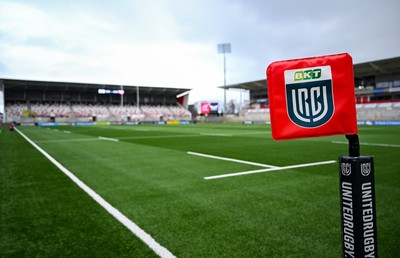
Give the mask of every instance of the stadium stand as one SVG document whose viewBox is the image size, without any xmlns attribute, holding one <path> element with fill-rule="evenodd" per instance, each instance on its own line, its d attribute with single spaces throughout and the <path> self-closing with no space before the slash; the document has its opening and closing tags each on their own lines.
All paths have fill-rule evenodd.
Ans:
<svg viewBox="0 0 400 258">
<path fill-rule="evenodd" d="M 181 106 L 170 106 L 169 108 L 173 114 L 174 116 L 181 117 L 183 119 L 191 119 L 191 114 L 188 110 Z"/>
<path fill-rule="evenodd" d="M 0 91 L 5 92 L 5 121 L 17 121 L 31 123 L 53 120 L 65 122 L 84 121 L 93 121 L 126 122 L 131 121 L 156 122 L 174 120 L 184 120 L 189 121 L 200 113 L 195 107 L 188 110 L 188 93 L 191 89 L 183 88 L 172 88 L 94 84 L 65 82 L 37 81 L 0 78 Z M 354 65 L 354 81 L 356 97 L 358 119 L 367 121 L 386 120 L 393 120 L 400 121 L 400 57 L 368 62 Z M 260 80 L 223 86 L 219 87 L 226 90 L 248 91 L 251 99 L 243 105 L 238 116 L 236 111 L 229 113 L 228 107 L 223 117 L 205 116 L 203 120 L 238 122 L 269 122 L 268 94 L 267 89 L 268 85 L 267 80 Z"/>
<path fill-rule="evenodd" d="M 376 103 L 358 104 L 356 105 L 357 115 L 357 119 L 360 120 L 371 121 L 386 120 L 390 121 L 391 120 L 399 120 L 400 118 L 400 102 L 385 102 L 381 103 Z"/>
<path fill-rule="evenodd" d="M 70 116 L 71 110 L 69 106 L 65 104 L 57 103 L 36 103 L 30 105 L 30 112 L 28 108 L 28 111 L 33 115 L 31 116 L 42 117 L 66 117 Z"/>
<path fill-rule="evenodd" d="M 357 118 L 360 121 L 371 121 L 388 120 L 386 121 L 400 120 L 400 101 L 398 102 L 384 102 L 374 103 L 356 104 Z M 243 121 L 264 122 L 270 122 L 269 113 L 269 108 L 258 108 L 256 109 L 251 109 L 243 110 L 241 116 Z"/>
<path fill-rule="evenodd" d="M 26 104 L 27 103 L 17 103 L 13 104 L 9 103 L 7 104 L 6 105 L 6 109 L 5 107 L 6 115 L 9 117 L 16 117 L 25 115 L 29 115 L 28 112 L 28 108 Z"/>
<path fill-rule="evenodd" d="M 10 120 L 20 122 L 30 120 L 34 122 L 50 121 L 54 120 L 66 122 L 83 121 L 156 121 L 163 120 L 167 121 L 172 120 L 191 120 L 191 113 L 182 106 L 166 106 L 160 105 L 156 106 L 148 105 L 138 106 L 129 104 L 124 106 L 118 105 L 86 104 L 70 104 L 70 105 L 58 103 L 36 103 L 32 104 L 22 103 L 18 103 L 14 104 L 6 104 L 6 114 Z"/>
<path fill-rule="evenodd" d="M 191 114 L 187 109 L 188 93 L 191 89 L 183 88 L 169 88 L 138 86 L 125 86 L 113 85 L 78 83 L 5 79 L 0 79 L 0 91 L 5 92 L 5 119 L 9 122 L 13 121 L 30 124 L 44 122 L 65 122 L 63 123 L 102 121 L 120 123 L 133 121 L 154 122 L 173 120 L 191 120 Z"/>
<path fill-rule="evenodd" d="M 244 110 L 241 114 L 242 118 L 243 116 L 243 121 L 264 122 L 262 121 L 268 122 L 270 121 L 270 117 L 269 108 L 258 108 L 256 109 L 250 109 Z"/>
<path fill-rule="evenodd" d="M 72 105 L 72 109 L 75 116 L 76 117 L 87 117 L 106 118 L 109 116 L 110 112 L 107 106 L 106 106 L 98 104 L 91 105 L 93 104 L 74 104 L 76 105 Z"/>
<path fill-rule="evenodd" d="M 150 118 L 153 120 L 189 120 L 191 119 L 191 115 L 189 111 L 180 106 L 146 106 L 146 105 L 141 107 L 141 109 L 143 113 L 146 117 Z"/>
</svg>

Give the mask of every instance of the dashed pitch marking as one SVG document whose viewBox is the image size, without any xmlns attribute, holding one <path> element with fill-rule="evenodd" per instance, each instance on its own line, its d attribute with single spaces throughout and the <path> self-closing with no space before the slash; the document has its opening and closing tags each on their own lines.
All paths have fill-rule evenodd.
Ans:
<svg viewBox="0 0 400 258">
<path fill-rule="evenodd" d="M 163 258 L 171 258 L 175 257 L 169 250 L 162 246 L 153 238 L 136 224 L 109 203 L 72 173 L 30 139 L 16 128 L 14 129 L 35 148 L 40 152 L 51 162 L 56 166 L 66 175 L 108 212 L 129 230 L 140 239 L 147 245 L 158 255 Z"/>
<path fill-rule="evenodd" d="M 267 167 L 262 169 L 246 171 L 240 172 L 230 173 L 212 176 L 204 177 L 205 180 L 224 178 L 251 174 L 268 172 L 272 171 L 292 169 L 296 168 L 323 165 L 335 163 L 337 162 L 334 160 L 325 161 L 309 163 L 290 165 L 281 167 L 265 164 L 253 162 L 229 158 L 205 154 L 194 152 L 189 151 L 187 154 L 199 156 L 209 158 L 239 163 L 244 164 L 257 166 L 262 167 Z"/>
<path fill-rule="evenodd" d="M 98 138 L 101 140 L 105 140 L 109 141 L 118 142 L 119 140 L 118 139 L 105 137 L 99 136 Z"/>
</svg>

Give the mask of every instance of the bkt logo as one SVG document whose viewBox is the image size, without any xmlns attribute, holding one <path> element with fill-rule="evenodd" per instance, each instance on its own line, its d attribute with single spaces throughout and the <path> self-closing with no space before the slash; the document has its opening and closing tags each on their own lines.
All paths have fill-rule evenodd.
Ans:
<svg viewBox="0 0 400 258">
<path fill-rule="evenodd" d="M 302 127 L 309 128 L 314 128 L 322 125 L 329 121 L 333 115 L 334 111 L 332 84 L 332 78 L 330 66 L 323 66 L 325 67 L 311 68 L 307 68 L 300 70 L 289 70 L 285 71 L 286 97 L 288 115 L 292 122 Z"/>
<path fill-rule="evenodd" d="M 312 69 L 314 70 L 296 71 L 294 74 L 294 79 L 295 81 L 308 80 L 313 79 L 317 79 L 321 78 L 321 69 Z"/>
</svg>

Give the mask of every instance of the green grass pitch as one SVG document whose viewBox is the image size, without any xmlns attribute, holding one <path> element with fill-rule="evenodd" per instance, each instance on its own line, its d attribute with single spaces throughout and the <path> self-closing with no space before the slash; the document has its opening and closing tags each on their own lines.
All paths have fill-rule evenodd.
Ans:
<svg viewBox="0 0 400 258">
<path fill-rule="evenodd" d="M 272 140 L 269 125 L 196 124 L 192 125 L 160 125 L 77 127 L 17 127 L 21 131 L 86 184 L 149 234 L 159 243 L 178 257 L 341 257 L 341 244 L 338 163 L 209 180 L 203 177 L 261 169 L 254 165 L 192 155 L 187 152 L 192 152 L 276 166 L 285 166 L 338 159 L 338 155 L 348 155 L 345 136 L 327 137 L 277 142 Z M 115 219 L 16 132 L 4 130 L 0 138 L 1 240 L 0 257 L 156 257 L 153 251 Z M 377 206 L 378 248 L 380 257 L 397 257 L 400 238 L 400 127 L 361 127 L 359 133 L 361 144 L 361 154 L 374 156 Z"/>
</svg>

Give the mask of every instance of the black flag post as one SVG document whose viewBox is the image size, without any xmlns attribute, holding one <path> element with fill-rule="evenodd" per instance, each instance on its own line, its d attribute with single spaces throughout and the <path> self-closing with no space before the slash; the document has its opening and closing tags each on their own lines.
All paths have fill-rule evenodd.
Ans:
<svg viewBox="0 0 400 258">
<path fill-rule="evenodd" d="M 351 257 L 355 258 L 362 257 L 378 257 L 377 246 L 376 208 L 375 195 L 374 172 L 374 161 L 372 156 L 360 156 L 359 139 L 357 133 L 350 135 L 345 135 L 349 143 L 349 156 L 339 156 L 340 192 L 341 221 L 342 229 L 342 257 Z"/>
</svg>

